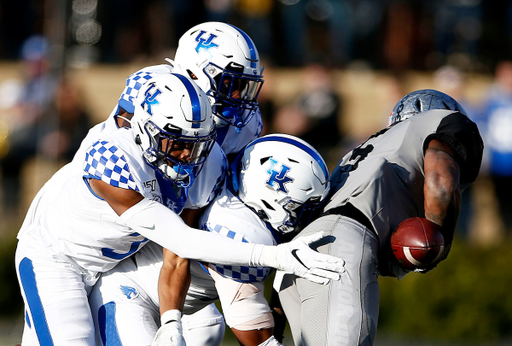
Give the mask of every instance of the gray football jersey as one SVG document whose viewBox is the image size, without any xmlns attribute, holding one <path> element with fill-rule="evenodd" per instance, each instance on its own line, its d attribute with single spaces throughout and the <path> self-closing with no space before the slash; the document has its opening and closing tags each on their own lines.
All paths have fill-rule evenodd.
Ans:
<svg viewBox="0 0 512 346">
<path fill-rule="evenodd" d="M 380 131 L 373 135 L 365 142 L 344 156 L 333 172 L 331 178 L 331 197 L 323 212 L 337 213 L 336 210 L 347 210 L 346 206 L 352 206 L 364 215 L 379 238 L 381 251 L 388 242 L 391 232 L 400 222 L 408 218 L 417 216 L 424 217 L 424 171 L 423 166 L 424 154 L 430 140 L 437 139 L 446 143 L 455 151 L 461 172 L 461 184 L 463 188 L 474 182 L 479 173 L 483 149 L 483 143 L 476 125 L 464 115 L 458 112 L 443 110 L 432 110 L 414 116 L 395 125 Z"/>
</svg>

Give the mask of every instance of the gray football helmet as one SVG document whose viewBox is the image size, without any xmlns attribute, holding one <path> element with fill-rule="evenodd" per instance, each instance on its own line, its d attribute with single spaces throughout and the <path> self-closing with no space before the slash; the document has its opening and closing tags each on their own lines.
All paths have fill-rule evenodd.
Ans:
<svg viewBox="0 0 512 346">
<path fill-rule="evenodd" d="M 403 97 L 395 106 L 388 120 L 387 127 L 391 126 L 397 123 L 413 116 L 419 113 L 435 109 L 441 109 L 457 111 L 467 116 L 466 112 L 460 104 L 454 99 L 445 93 L 431 89 L 425 89 L 412 92 Z"/>
</svg>

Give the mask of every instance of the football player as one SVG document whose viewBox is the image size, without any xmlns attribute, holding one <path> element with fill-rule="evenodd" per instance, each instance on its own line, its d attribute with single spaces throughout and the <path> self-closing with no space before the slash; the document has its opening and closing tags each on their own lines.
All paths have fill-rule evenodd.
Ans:
<svg viewBox="0 0 512 346">
<path fill-rule="evenodd" d="M 22 345 L 95 345 L 94 330 L 88 299 L 88 294 L 102 272 L 108 271 L 123 259 L 129 257 L 151 240 L 183 257 L 227 264 L 258 265 L 288 268 L 319 280 L 339 277 L 335 272 L 313 269 L 319 267 L 342 270 L 342 265 L 313 251 L 304 243 L 298 244 L 302 264 L 291 253 L 295 246 L 293 242 L 280 246 L 270 246 L 238 243 L 187 226 L 177 214 L 186 205 L 188 192 L 215 145 L 215 125 L 206 94 L 184 75 L 166 73 L 143 86 L 136 99 L 133 117 L 127 112 L 113 112 L 109 118 L 91 129 L 71 163 L 59 170 L 40 190 L 31 205 L 18 235 L 15 263 L 26 312 Z M 222 157 L 213 158 L 221 165 L 223 161 Z M 211 245 L 217 252 L 207 251 Z"/>
<path fill-rule="evenodd" d="M 133 109 L 133 101 L 141 86 L 148 82 L 155 76 L 161 74 L 167 74 L 177 70 L 182 74 L 189 76 L 207 95 L 211 103 L 214 117 L 217 127 L 217 141 L 227 155 L 236 154 L 255 138 L 259 137 L 263 127 L 262 117 L 257 102 L 257 98 L 263 83 L 263 70 L 258 51 L 250 37 L 244 32 L 235 26 L 220 22 L 206 22 L 190 28 L 179 40 L 174 60 L 166 59 L 169 64 L 163 64 L 144 68 L 129 76 L 126 82 L 126 86 L 119 100 L 119 109 L 123 109 L 131 113 Z"/>
<path fill-rule="evenodd" d="M 174 60 L 166 59 L 168 63 L 144 68 L 134 73 L 127 78 L 125 87 L 118 101 L 118 112 L 133 113 L 134 106 L 133 102 L 143 85 L 151 81 L 153 77 L 178 71 L 190 77 L 207 95 L 212 106 L 213 116 L 217 126 L 217 135 L 216 140 L 229 159 L 233 159 L 247 144 L 259 136 L 263 127 L 262 118 L 257 100 L 263 81 L 261 61 L 256 46 L 247 34 L 235 26 L 220 22 L 206 22 L 193 27 L 183 34 L 179 40 Z M 224 331 L 225 326 L 221 315 L 213 305 L 199 314 L 184 316 L 184 325 L 194 325 L 195 329 L 194 334 L 199 334 L 199 325 Z M 186 207 L 181 217 L 190 225 L 196 224 L 200 210 Z M 205 333 L 219 334 L 214 331 L 210 332 Z"/>
<path fill-rule="evenodd" d="M 274 283 L 292 331 L 295 345 L 372 345 L 375 339 L 378 318 L 379 296 L 378 275 L 401 278 L 409 272 L 398 264 L 391 251 L 390 240 L 391 232 L 401 221 L 413 217 L 423 217 L 439 225 L 442 229 L 446 245 L 444 255 L 430 267 L 417 270 L 425 273 L 433 268 L 448 255 L 460 208 L 461 192 L 477 178 L 482 159 L 483 143 L 477 127 L 453 98 L 436 90 L 420 90 L 409 94 L 399 101 L 391 114 L 387 127 L 371 136 L 368 140 L 344 156 L 331 175 L 331 193 L 322 215 L 302 231 L 296 239 L 320 231 L 324 231 L 334 236 L 336 240 L 331 244 L 319 247 L 319 251 L 341 257 L 346 260 L 346 272 L 340 280 L 324 286 L 306 282 L 293 274 L 278 272 Z"/>
<path fill-rule="evenodd" d="M 171 280 L 157 290 L 160 270 L 163 264 L 162 248 L 155 244 L 149 244 L 130 260 L 124 261 L 102 277 L 92 292 L 90 302 L 100 339 L 103 345 L 108 345 L 115 341 L 120 345 L 150 345 L 160 324 L 160 310 L 173 317 L 169 322 L 164 320 L 153 345 L 177 345 L 182 328 L 187 345 L 219 345 L 222 340 L 214 335 L 199 337 L 195 328 L 186 325 L 191 320 L 184 321 L 183 329 L 180 322 L 182 312 L 187 315 L 195 312 L 219 298 L 226 321 L 242 345 L 280 345 L 272 335 L 274 324 L 272 314 L 264 295 L 263 281 L 271 273 L 271 268 L 227 265 L 190 261 L 191 281 L 189 290 L 187 280 Z M 201 227 L 221 237 L 228 237 L 240 242 L 274 245 L 291 239 L 298 229 L 309 222 L 315 212 L 319 211 L 329 191 L 329 173 L 325 162 L 315 149 L 305 142 L 292 136 L 274 134 L 262 137 L 250 143 L 231 165 L 230 173 L 222 192 L 208 207 L 200 220 Z M 181 258 L 176 258 L 175 266 L 187 266 Z"/>
</svg>

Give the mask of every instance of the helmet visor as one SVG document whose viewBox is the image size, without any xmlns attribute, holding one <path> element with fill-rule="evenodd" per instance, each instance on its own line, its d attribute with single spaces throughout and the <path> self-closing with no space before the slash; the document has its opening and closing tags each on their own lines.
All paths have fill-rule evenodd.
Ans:
<svg viewBox="0 0 512 346">
<path fill-rule="evenodd" d="M 219 86 L 219 95 L 221 98 L 226 98 L 234 102 L 247 103 L 256 102 L 260 90 L 264 80 L 259 80 L 255 79 L 251 76 L 242 75 L 238 75 L 233 72 L 226 71 L 221 75 Z"/>
</svg>

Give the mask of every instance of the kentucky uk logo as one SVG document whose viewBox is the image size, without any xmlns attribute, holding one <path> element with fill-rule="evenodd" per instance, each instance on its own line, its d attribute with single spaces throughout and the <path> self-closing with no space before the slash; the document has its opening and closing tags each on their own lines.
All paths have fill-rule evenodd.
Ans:
<svg viewBox="0 0 512 346">
<path fill-rule="evenodd" d="M 195 49 L 198 53 L 201 49 L 210 50 L 208 49 L 212 48 L 218 47 L 218 44 L 212 42 L 217 36 L 213 34 L 209 33 L 209 37 L 205 38 L 201 37 L 206 33 L 203 29 L 195 39 L 198 43 Z"/>
<path fill-rule="evenodd" d="M 144 110 L 144 105 L 147 104 L 147 111 L 151 116 L 152 114 L 153 116 L 151 107 L 155 105 L 159 104 L 159 101 L 155 99 L 160 93 L 161 95 L 161 91 L 157 88 L 152 94 L 150 93 L 155 87 L 154 83 L 145 93 L 145 98 L 143 102 L 142 101 L 141 106 Z"/>
<path fill-rule="evenodd" d="M 281 191 L 282 192 L 287 193 L 288 191 L 285 186 L 286 183 L 293 182 L 295 179 L 286 176 L 291 167 L 283 165 L 280 172 L 276 171 L 274 168 L 278 162 L 271 158 L 269 161 L 271 165 L 268 171 L 267 171 L 270 175 L 269 179 L 267 180 L 266 184 L 273 187 L 277 187 L 277 191 Z"/>
</svg>

